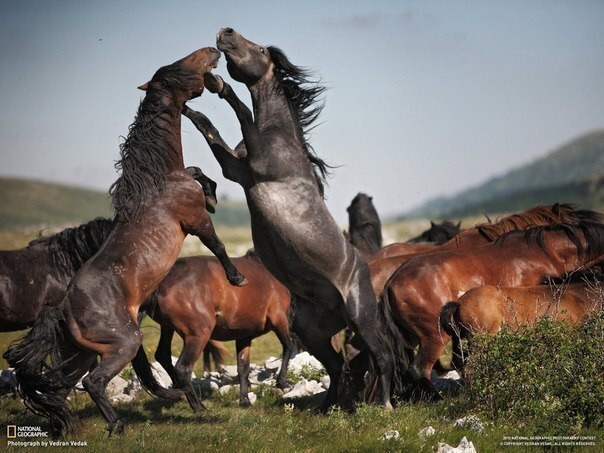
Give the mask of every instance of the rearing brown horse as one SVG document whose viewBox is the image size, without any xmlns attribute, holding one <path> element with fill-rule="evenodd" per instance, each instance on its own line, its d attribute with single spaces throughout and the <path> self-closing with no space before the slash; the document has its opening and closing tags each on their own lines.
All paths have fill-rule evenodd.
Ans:
<svg viewBox="0 0 604 453">
<path fill-rule="evenodd" d="M 240 123 L 245 145 L 232 150 L 225 143 L 207 117 L 191 110 L 184 111 L 204 136 L 227 178 L 239 183 L 244 189 L 251 217 L 252 234 L 255 250 L 271 273 L 286 286 L 296 298 L 293 329 L 310 352 L 322 362 L 331 377 L 331 383 L 323 406 L 324 410 L 336 402 L 343 360 L 331 345 L 331 337 L 347 325 L 363 338 L 377 367 L 382 385 L 382 403 L 390 408 L 390 388 L 398 369 L 393 362 L 395 357 L 403 361 L 403 355 L 391 351 L 401 343 L 391 336 L 400 336 L 387 314 L 388 307 L 377 305 L 372 291 L 367 263 L 344 237 L 323 201 L 323 176 L 329 167 L 315 155 L 306 139 L 306 133 L 322 110 L 318 97 L 324 89 L 309 78 L 307 72 L 291 63 L 284 53 L 276 47 L 267 47 L 253 43 L 231 28 L 224 28 L 217 34 L 217 47 L 225 53 L 229 73 L 234 79 L 245 84 L 252 98 L 254 114 L 240 100 L 230 86 L 217 78 L 206 82 L 207 88 L 226 100 L 234 110 Z"/>
<path fill-rule="evenodd" d="M 220 260 L 232 285 L 245 283 L 245 279 L 231 263 L 205 209 L 204 193 L 193 177 L 200 176 L 184 170 L 181 141 L 181 111 L 186 101 L 201 94 L 204 87 L 204 75 L 216 66 L 220 54 L 215 48 L 203 48 L 172 64 L 159 69 L 150 81 L 141 87 L 146 93 L 127 138 L 121 146 L 121 160 L 115 165 L 122 174 L 110 189 L 116 217 L 114 229 L 95 256 L 85 264 L 71 281 L 64 302 L 64 310 L 51 310 L 41 317 L 27 336 L 19 343 L 11 346 L 5 357 L 16 370 L 22 396 L 30 409 L 49 418 L 55 435 L 61 435 L 69 427 L 70 412 L 64 401 L 67 395 L 99 354 L 101 361 L 83 380 L 83 385 L 107 421 L 110 434 L 123 432 L 124 424 L 105 395 L 106 384 L 129 362 L 144 353 L 141 347 L 142 337 L 137 321 L 139 307 L 172 268 L 187 234 L 197 235 Z M 53 358 L 50 369 L 44 360 L 50 353 Z"/>
</svg>

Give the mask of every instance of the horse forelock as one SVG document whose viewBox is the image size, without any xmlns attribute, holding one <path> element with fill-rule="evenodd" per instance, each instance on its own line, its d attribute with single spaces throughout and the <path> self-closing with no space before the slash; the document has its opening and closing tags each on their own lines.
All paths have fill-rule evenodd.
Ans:
<svg viewBox="0 0 604 453">
<path fill-rule="evenodd" d="M 167 149 L 166 137 L 171 132 L 157 120 L 171 114 L 171 110 L 161 99 L 161 93 L 148 93 L 140 105 L 134 121 L 130 126 L 128 135 L 120 145 L 120 153 L 121 159 L 115 163 L 115 168 L 122 174 L 111 186 L 109 192 L 112 198 L 112 203 L 116 216 L 122 220 L 128 221 L 137 215 L 141 205 L 147 199 L 154 195 L 162 193 L 165 187 L 165 177 L 172 169 L 177 168 L 182 164 L 182 157 L 176 149 L 171 150 Z"/>
<path fill-rule="evenodd" d="M 303 148 L 314 169 L 315 175 L 321 195 L 324 196 L 324 186 L 332 168 L 322 159 L 317 156 L 313 148 L 308 141 L 308 135 L 315 126 L 315 122 L 319 116 L 324 106 L 324 102 L 320 98 L 326 89 L 318 80 L 314 80 L 309 71 L 291 63 L 283 51 L 275 46 L 269 46 L 268 48 L 271 59 L 274 65 L 274 71 L 278 84 L 282 91 L 298 124 L 303 143 Z"/>
</svg>

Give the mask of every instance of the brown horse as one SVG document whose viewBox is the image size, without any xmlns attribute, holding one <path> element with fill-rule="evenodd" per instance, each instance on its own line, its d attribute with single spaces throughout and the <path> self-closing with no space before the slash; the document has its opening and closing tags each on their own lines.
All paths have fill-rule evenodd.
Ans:
<svg viewBox="0 0 604 453">
<path fill-rule="evenodd" d="M 573 324 L 581 323 L 588 315 L 604 309 L 604 289 L 601 281 L 589 279 L 585 276 L 583 281 L 566 284 L 543 284 L 534 286 L 514 287 L 483 286 L 470 289 L 456 301 L 449 302 L 442 307 L 440 321 L 443 330 L 452 337 L 457 369 L 461 369 L 467 357 L 461 347 L 461 340 L 477 333 L 494 335 L 499 332 L 504 324 L 514 331 L 522 326 L 533 325 L 544 317 L 566 321 Z"/>
<path fill-rule="evenodd" d="M 434 392 L 429 379 L 433 365 L 440 356 L 450 339 L 449 335 L 440 329 L 439 316 L 443 306 L 447 301 L 455 300 L 472 288 L 485 285 L 526 286 L 539 284 L 547 277 L 561 277 L 567 273 L 592 266 L 604 259 L 604 225 L 591 222 L 580 222 L 572 225 L 563 224 L 538 227 L 521 232 L 510 232 L 493 243 L 482 246 L 445 251 L 415 257 L 400 267 L 386 285 L 381 297 L 383 302 L 391 305 L 394 316 L 410 347 L 420 346 L 408 372 L 414 380 L 419 382 L 423 389 Z"/>
<path fill-rule="evenodd" d="M 492 242 L 504 234 L 512 231 L 521 230 L 532 227 L 561 223 L 571 223 L 585 220 L 589 221 L 602 222 L 604 218 L 600 213 L 591 210 L 577 209 L 567 204 L 555 204 L 551 206 L 536 206 L 523 212 L 504 217 L 493 223 L 478 224 L 457 234 L 454 238 L 441 245 L 398 243 L 392 244 L 383 248 L 368 261 L 374 291 L 378 297 L 387 281 L 400 266 L 413 257 L 418 255 L 486 244 Z"/>
<path fill-rule="evenodd" d="M 253 256 L 253 252 L 241 258 L 234 258 L 233 262 L 249 279 L 249 284 L 241 288 L 230 286 L 216 257 L 204 256 L 180 258 L 152 296 L 141 308 L 161 325 L 161 334 L 155 357 L 169 374 L 175 388 L 183 390 L 192 409 L 196 411 L 204 408 L 191 384 L 191 374 L 194 366 L 210 339 L 225 341 L 236 340 L 237 364 L 240 386 L 239 405 L 250 406 L 248 395 L 250 351 L 251 340 L 273 330 L 283 347 L 283 363 L 277 379 L 277 387 L 285 388 L 288 362 L 293 348 L 289 330 L 291 299 L 289 291 Z M 175 366 L 171 362 L 171 342 L 175 330 L 184 340 L 183 349 Z"/>
<path fill-rule="evenodd" d="M 30 327 L 38 316 L 43 307 L 55 307 L 62 302 L 69 282 L 82 265 L 95 254 L 113 229 L 113 220 L 98 218 L 85 224 L 72 228 L 68 228 L 51 236 L 39 238 L 30 242 L 27 247 L 16 250 L 0 251 L 0 332 L 6 332 L 20 330 Z"/>
<path fill-rule="evenodd" d="M 245 280 L 229 260 L 223 245 L 216 235 L 210 218 L 205 209 L 204 191 L 194 179 L 196 171 L 186 172 L 183 164 L 181 140 L 181 112 L 186 101 L 201 94 L 204 88 L 204 75 L 216 66 L 220 54 L 215 48 L 203 48 L 170 65 L 160 68 L 149 82 L 140 87 L 147 92 L 128 135 L 121 147 L 121 158 L 115 166 L 122 174 L 110 189 L 116 220 L 113 230 L 98 252 L 80 270 L 71 281 L 62 308 L 44 312 L 27 336 L 20 343 L 12 345 L 5 357 L 16 370 L 22 396 L 30 410 L 49 418 L 54 435 L 62 435 L 69 426 L 71 413 L 65 402 L 66 396 L 100 354 L 100 363 L 81 382 L 107 421 L 110 434 L 123 432 L 124 424 L 105 395 L 106 384 L 133 359 L 138 364 L 145 351 L 141 349 L 142 337 L 137 321 L 138 309 L 168 273 L 176 260 L 186 234 L 196 235 L 219 258 L 231 283 L 242 284 Z M 149 367 L 136 369 L 138 375 L 143 378 L 150 371 Z M 45 360 L 50 353 L 52 361 L 50 369 Z M 174 396 L 174 391 L 164 390 L 164 396 Z"/>
</svg>

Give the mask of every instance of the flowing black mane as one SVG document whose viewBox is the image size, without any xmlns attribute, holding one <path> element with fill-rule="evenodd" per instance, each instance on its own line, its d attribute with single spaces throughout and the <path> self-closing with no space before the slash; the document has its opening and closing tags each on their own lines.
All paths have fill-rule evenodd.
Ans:
<svg viewBox="0 0 604 453">
<path fill-rule="evenodd" d="M 316 155 L 312 147 L 308 142 L 308 134 L 312 129 L 314 123 L 322 111 L 324 104 L 318 99 L 326 89 L 319 82 L 310 78 L 310 73 L 306 70 L 291 63 L 283 51 L 271 45 L 268 49 L 272 60 L 275 66 L 275 74 L 278 80 L 291 109 L 298 121 L 305 151 L 309 160 L 315 169 L 315 174 L 319 187 L 321 195 L 324 196 L 324 185 L 332 167 Z"/>
<path fill-rule="evenodd" d="M 529 245 L 535 243 L 543 250 L 547 252 L 544 235 L 549 232 L 563 232 L 574 245 L 577 249 L 577 255 L 587 260 L 593 260 L 600 256 L 604 255 L 604 225 L 597 222 L 583 220 L 575 223 L 563 223 L 530 228 L 523 231 L 513 231 L 503 235 L 494 242 L 503 244 L 505 240 L 513 235 L 518 235 L 522 234 Z M 587 249 L 582 246 L 580 235 L 583 235 L 587 244 Z"/>
<path fill-rule="evenodd" d="M 114 222 L 110 220 L 102 218 L 98 218 L 76 227 L 66 229 L 52 236 L 39 238 L 30 242 L 28 246 L 37 245 L 46 245 L 50 254 L 53 264 L 58 271 L 66 275 L 72 275 L 87 261 L 96 253 L 113 229 Z"/>
<path fill-rule="evenodd" d="M 134 122 L 130 125 L 128 136 L 120 145 L 120 160 L 115 163 L 115 168 L 122 174 L 111 186 L 109 192 L 112 197 L 113 208 L 118 219 L 127 222 L 137 215 L 141 204 L 151 196 L 162 193 L 165 186 L 165 176 L 176 167 L 182 165 L 182 158 L 178 149 L 166 149 L 167 145 L 166 135 L 170 132 L 166 127 L 173 108 L 167 105 L 163 99 L 175 92 L 186 90 L 191 84 L 194 73 L 181 67 L 170 65 L 159 69 L 153 77 L 147 94 L 139 106 Z"/>
</svg>

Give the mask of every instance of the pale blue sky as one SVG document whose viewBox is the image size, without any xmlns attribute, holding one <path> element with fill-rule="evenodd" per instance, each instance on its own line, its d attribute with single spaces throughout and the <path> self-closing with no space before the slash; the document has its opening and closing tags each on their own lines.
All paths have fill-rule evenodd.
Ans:
<svg viewBox="0 0 604 453">
<path fill-rule="evenodd" d="M 294 63 L 312 68 L 329 88 L 325 96 L 326 106 L 311 141 L 318 155 L 337 167 L 327 189 L 328 205 L 339 223 L 346 223 L 346 207 L 359 190 L 371 194 L 382 217 L 408 209 L 434 196 L 454 193 L 541 156 L 582 134 L 604 126 L 604 0 L 406 1 L 224 1 L 2 0 L 0 4 L 0 175 L 36 178 L 107 190 L 117 176 L 113 164 L 118 157 L 120 136 L 126 135 L 143 93 L 135 88 L 150 78 L 156 69 L 202 47 L 215 44 L 215 34 L 223 26 L 232 26 L 254 42 L 281 47 Z M 183 142 L 186 164 L 199 166 L 219 183 L 219 192 L 242 199 L 241 188 L 224 180 L 205 143 L 191 124 L 183 118 Z M 207 93 L 190 106 L 208 114 L 232 145 L 241 140 L 237 121 L 226 104 Z M 216 72 L 229 78 L 223 61 Z M 239 85 L 236 90 L 247 100 L 247 92 Z"/>
</svg>

